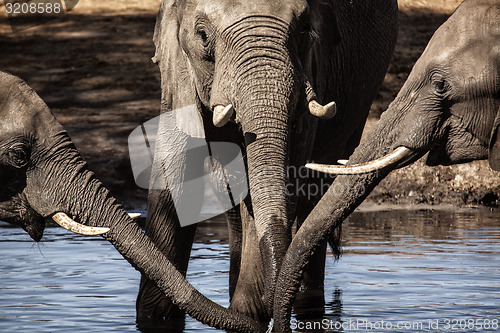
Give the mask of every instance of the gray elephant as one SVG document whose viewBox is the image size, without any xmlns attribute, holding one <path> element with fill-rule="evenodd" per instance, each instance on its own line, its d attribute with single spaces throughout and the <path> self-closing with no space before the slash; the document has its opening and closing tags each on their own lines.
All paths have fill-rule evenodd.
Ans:
<svg viewBox="0 0 500 333">
<path fill-rule="evenodd" d="M 293 240 L 289 248 L 281 268 L 276 292 L 286 296 L 275 302 L 275 318 L 278 331 L 290 331 L 288 326 L 293 296 L 301 277 L 301 271 L 306 265 L 311 255 L 331 232 L 340 228 L 343 220 L 363 201 L 374 187 L 393 170 L 412 163 L 428 152 L 427 165 L 447 165 L 488 158 L 491 169 L 500 170 L 500 0 L 466 0 L 446 22 L 437 30 L 396 98 L 382 115 L 380 120 L 361 142 L 345 166 L 338 165 L 326 166 L 315 164 L 308 165 L 315 169 L 344 175 L 338 176 L 328 191 L 307 218 Z"/>
<path fill-rule="evenodd" d="M 319 189 L 331 183 L 331 178 L 292 175 L 290 170 L 299 170 L 307 161 L 332 162 L 349 156 L 358 144 L 370 106 L 383 79 L 393 52 L 397 35 L 397 2 L 393 0 L 363 0 L 359 1 L 321 0 L 176 1 L 163 0 L 158 14 L 154 37 L 156 52 L 153 60 L 159 64 L 162 81 L 162 114 L 196 107 L 195 117 L 201 117 L 203 135 L 207 141 L 225 141 L 239 145 L 244 153 L 248 178 L 249 197 L 227 213 L 231 255 L 230 284 L 231 308 L 263 322 L 272 318 L 276 281 L 282 261 L 292 238 L 292 224 L 300 225 L 323 193 L 319 191 L 311 199 L 296 189 L 315 184 Z M 178 195 L 166 189 L 154 188 L 149 190 L 146 233 L 182 273 L 186 272 L 196 226 L 181 227 L 173 203 Z M 143 276 L 137 301 L 137 320 L 166 319 L 180 314 L 147 277 Z M 324 303 L 323 288 L 326 241 L 309 267 L 296 303 L 302 305 Z M 151 183 L 162 177 L 173 179 L 180 173 L 175 169 L 164 168 L 165 150 L 171 158 L 183 161 L 190 159 L 186 149 L 194 136 L 174 135 L 175 146 L 162 147 L 160 133 L 156 145 L 155 164 L 165 175 L 154 174 Z M 223 180 L 215 179 L 214 188 L 227 188 Z M 167 132 L 170 124 L 163 124 Z"/>
<path fill-rule="evenodd" d="M 39 96 L 20 79 L 7 73 L 0 72 L 0 220 L 22 226 L 36 242 L 42 238 L 45 225 L 45 217 L 52 217 L 59 224 L 72 231 L 85 234 L 101 234 L 139 271 L 157 284 L 162 292 L 178 306 L 195 318 L 213 326 L 230 330 L 257 332 L 261 327 L 253 320 L 243 315 L 224 308 L 206 299 L 189 284 L 182 275 L 157 248 L 89 170 L 65 131 Z"/>
</svg>

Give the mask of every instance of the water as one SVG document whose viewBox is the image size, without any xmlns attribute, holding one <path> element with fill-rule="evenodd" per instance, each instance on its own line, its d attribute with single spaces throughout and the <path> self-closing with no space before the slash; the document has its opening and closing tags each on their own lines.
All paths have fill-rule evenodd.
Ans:
<svg viewBox="0 0 500 333">
<path fill-rule="evenodd" d="M 475 210 L 457 212 L 422 210 L 355 213 L 344 226 L 344 254 L 336 264 L 330 254 L 327 260 L 326 285 L 326 317 L 306 322 L 293 317 L 292 326 L 296 331 L 355 332 L 492 332 L 499 331 L 500 307 L 500 211 Z M 118 253 L 113 247 L 99 237 L 86 237 L 70 233 L 59 227 L 47 227 L 42 244 L 34 244 L 25 232 L 2 222 L 0 226 L 0 332 L 106 332 L 110 331 L 138 332 L 135 320 L 135 301 L 140 275 Z M 227 236 L 221 223 L 207 223 L 198 229 L 197 241 L 194 245 L 188 275 L 190 281 L 203 293 L 221 305 L 228 306 L 228 289 L 229 251 Z M 212 330 L 188 317 L 184 332 L 204 332 Z"/>
</svg>

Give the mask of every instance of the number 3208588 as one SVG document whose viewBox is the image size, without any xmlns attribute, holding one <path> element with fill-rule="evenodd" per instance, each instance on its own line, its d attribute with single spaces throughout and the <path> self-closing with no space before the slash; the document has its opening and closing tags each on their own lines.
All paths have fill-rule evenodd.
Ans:
<svg viewBox="0 0 500 333">
<path fill-rule="evenodd" d="M 7 14 L 11 15 L 24 14 L 57 14 L 62 13 L 63 9 L 60 2 L 55 4 L 49 3 L 19 3 L 8 3 L 5 5 Z"/>
</svg>

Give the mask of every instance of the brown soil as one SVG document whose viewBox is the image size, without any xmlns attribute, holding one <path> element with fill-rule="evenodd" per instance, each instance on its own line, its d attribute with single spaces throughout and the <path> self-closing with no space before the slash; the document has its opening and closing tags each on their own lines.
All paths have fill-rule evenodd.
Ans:
<svg viewBox="0 0 500 333">
<path fill-rule="evenodd" d="M 131 131 L 143 122 L 158 115 L 160 96 L 160 81 L 158 68 L 150 60 L 154 53 L 154 47 L 151 41 L 160 0 L 125 1 L 121 0 L 82 0 L 71 12 L 64 16 L 39 27 L 16 33 L 10 32 L 4 6 L 0 4 L 0 69 L 20 76 L 40 94 L 69 133 L 79 150 L 100 179 L 128 206 L 144 206 L 147 192 L 140 189 L 134 184 L 128 156 L 127 138 Z M 369 199 L 374 202 L 409 203 L 496 204 L 500 195 L 500 175 L 489 169 L 485 161 L 460 166 L 429 168 L 420 162 L 391 174 L 374 192 Z M 458 0 L 400 0 L 400 37 L 395 54 L 384 84 L 372 108 L 369 125 L 374 122 L 395 96 L 433 33 L 462 1 Z"/>
</svg>

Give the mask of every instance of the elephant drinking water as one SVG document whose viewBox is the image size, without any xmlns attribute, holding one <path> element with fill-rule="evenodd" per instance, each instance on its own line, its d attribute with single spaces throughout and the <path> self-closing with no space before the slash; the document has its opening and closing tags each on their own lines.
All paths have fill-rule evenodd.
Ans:
<svg viewBox="0 0 500 333">
<path fill-rule="evenodd" d="M 396 98 L 382 115 L 380 120 L 361 142 L 350 159 L 347 166 L 334 165 L 330 166 L 311 164 L 311 168 L 343 175 L 337 177 L 333 185 L 310 214 L 293 240 L 288 250 L 280 272 L 277 289 L 280 295 L 286 296 L 274 303 L 278 330 L 287 331 L 293 296 L 302 272 L 310 257 L 329 233 L 340 228 L 341 223 L 367 196 L 374 187 L 392 170 L 414 162 L 428 152 L 427 164 L 432 165 L 442 164 L 447 165 L 487 158 L 492 169 L 500 171 L 500 2 L 496 0 L 466 0 L 446 22 L 437 30 Z"/>
<path fill-rule="evenodd" d="M 39 96 L 20 79 L 7 73 L 0 72 L 0 220 L 22 226 L 35 241 L 39 241 L 43 234 L 46 217 L 53 217 L 58 223 L 71 230 L 86 234 L 102 234 L 133 266 L 159 286 L 160 290 L 179 307 L 199 320 L 210 325 L 231 330 L 254 332 L 259 331 L 260 327 L 256 322 L 249 318 L 211 302 L 193 288 L 167 258 L 163 255 L 104 187 L 88 168 L 65 131 Z"/>
<path fill-rule="evenodd" d="M 366 0 L 344 1 L 335 0 L 223 1 L 201 0 L 193 1 L 163 0 L 158 14 L 154 37 L 156 53 L 153 59 L 159 65 L 162 81 L 162 114 L 195 106 L 202 123 L 205 140 L 231 142 L 240 146 L 245 158 L 249 196 L 226 214 L 229 222 L 231 257 L 230 284 L 231 308 L 265 323 L 273 316 L 277 276 L 292 236 L 292 226 L 295 222 L 299 227 L 323 192 L 303 194 L 299 189 L 312 185 L 321 190 L 332 180 L 313 176 L 294 177 L 290 171 L 302 168 L 307 161 L 332 162 L 350 155 L 359 141 L 370 106 L 383 79 L 394 49 L 397 32 L 397 2 L 393 0 Z M 147 234 L 181 272 L 186 273 L 195 226 L 181 227 L 172 196 L 180 195 L 176 188 L 174 195 L 169 189 L 150 188 L 148 200 Z M 137 302 L 138 320 L 163 320 L 176 315 L 176 309 L 147 277 L 143 275 Z M 306 272 L 303 287 L 296 299 L 304 305 L 324 302 L 323 289 L 325 242 Z M 184 135 L 174 136 L 178 154 L 167 154 L 181 161 L 189 159 L 186 149 L 191 139 Z M 176 150 L 171 143 L 162 147 L 160 136 L 156 144 L 155 165 L 161 165 L 166 151 Z M 226 188 L 223 180 L 214 179 L 214 188 Z M 167 179 L 179 170 L 165 169 Z"/>
</svg>

